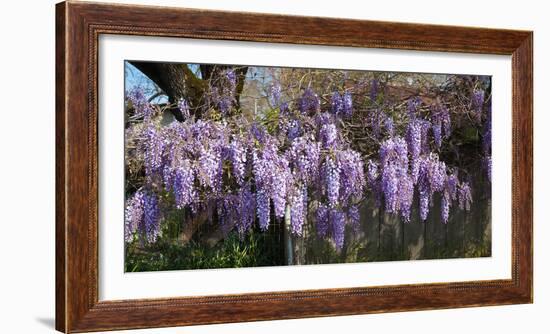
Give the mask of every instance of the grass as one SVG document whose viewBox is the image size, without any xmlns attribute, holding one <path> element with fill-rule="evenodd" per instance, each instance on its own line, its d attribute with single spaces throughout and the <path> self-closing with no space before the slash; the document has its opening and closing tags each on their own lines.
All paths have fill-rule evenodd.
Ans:
<svg viewBox="0 0 550 334">
<path fill-rule="evenodd" d="M 161 239 L 154 244 L 143 249 L 137 241 L 126 245 L 126 251 L 125 272 L 157 271 L 196 269 L 235 268 L 280 265 L 281 258 L 275 254 L 273 247 L 269 247 L 270 242 L 264 237 L 258 233 L 253 232 L 241 239 L 237 233 L 230 233 L 223 241 L 212 247 L 193 241 L 183 245 Z"/>
</svg>

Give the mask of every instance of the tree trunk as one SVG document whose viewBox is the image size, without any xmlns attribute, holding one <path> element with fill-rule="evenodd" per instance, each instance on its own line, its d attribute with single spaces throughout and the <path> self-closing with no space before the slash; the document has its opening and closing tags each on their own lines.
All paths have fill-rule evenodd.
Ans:
<svg viewBox="0 0 550 334">
<path fill-rule="evenodd" d="M 192 111 L 196 113 L 200 104 L 200 100 L 204 95 L 207 86 L 205 82 L 199 79 L 191 72 L 186 64 L 147 62 L 135 62 L 129 62 L 143 73 L 161 89 L 166 95 L 172 107 L 170 110 L 174 115 L 178 121 L 183 121 L 184 117 L 177 107 L 177 102 L 184 97 L 189 104 Z"/>
<path fill-rule="evenodd" d="M 183 245 L 187 244 L 193 237 L 195 233 L 200 227 L 202 225 L 208 221 L 208 213 L 206 210 L 193 217 L 186 220 L 180 233 L 179 240 L 180 244 Z"/>
<path fill-rule="evenodd" d="M 228 232 L 228 231 L 232 230 L 235 225 L 234 221 L 230 226 L 229 224 L 226 226 L 220 226 L 203 237 L 201 238 L 200 242 L 207 245 L 207 246 L 211 248 L 213 247 L 225 238 Z"/>
<path fill-rule="evenodd" d="M 226 69 L 230 66 L 212 65 L 200 65 L 202 79 L 196 76 L 185 63 L 175 63 L 143 62 L 133 61 L 129 62 L 138 69 L 159 87 L 166 95 L 172 107 L 169 109 L 178 121 L 183 121 L 184 117 L 177 107 L 177 103 L 181 98 L 185 99 L 188 103 L 192 114 L 199 118 L 201 117 L 201 113 L 209 108 L 207 97 L 210 89 L 209 82 L 216 82 L 215 77 L 221 74 Z M 245 77 L 248 69 L 247 67 L 240 67 L 235 70 L 237 77 L 237 87 L 236 95 L 237 109 L 239 109 L 239 98 L 244 86 Z"/>
</svg>

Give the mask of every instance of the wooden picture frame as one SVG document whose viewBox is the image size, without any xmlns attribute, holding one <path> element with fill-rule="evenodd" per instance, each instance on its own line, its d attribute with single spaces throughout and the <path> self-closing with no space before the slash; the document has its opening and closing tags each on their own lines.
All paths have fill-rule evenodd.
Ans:
<svg viewBox="0 0 550 334">
<path fill-rule="evenodd" d="M 533 33 L 529 31 L 506 30 L 293 16 L 197 10 L 191 9 L 104 4 L 67 1 L 56 6 L 56 329 L 65 332 L 79 332 L 296 318 L 526 303 L 533 302 L 533 271 L 532 228 L 533 148 Z M 181 37 L 189 38 L 325 45 L 354 47 L 508 55 L 512 56 L 512 205 L 511 209 L 512 225 L 512 278 L 499 280 L 330 289 L 214 296 L 114 301 L 98 301 L 98 140 L 97 105 L 98 83 L 98 37 L 102 34 Z"/>
</svg>

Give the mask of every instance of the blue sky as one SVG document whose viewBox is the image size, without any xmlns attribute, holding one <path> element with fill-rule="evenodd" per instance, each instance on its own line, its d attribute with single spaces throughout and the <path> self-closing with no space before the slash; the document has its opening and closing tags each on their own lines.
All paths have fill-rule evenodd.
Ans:
<svg viewBox="0 0 550 334">
<path fill-rule="evenodd" d="M 148 97 L 152 96 L 157 90 L 156 85 L 146 76 L 128 61 L 125 61 L 125 91 L 130 91 L 138 87 L 142 89 Z M 262 77 L 266 84 L 271 81 L 271 76 L 268 71 L 266 71 L 267 67 L 249 67 L 249 71 L 247 73 L 247 79 L 253 79 L 257 76 Z M 188 64 L 188 67 L 200 78 L 199 64 Z M 163 103 L 167 102 L 167 97 L 163 95 L 156 98 L 151 102 L 155 103 Z"/>
<path fill-rule="evenodd" d="M 146 76 L 135 67 L 127 61 L 125 61 L 125 91 L 130 91 L 136 88 L 141 88 L 145 92 L 148 97 L 152 96 L 156 90 L 156 85 Z M 154 99 L 152 102 L 157 103 L 163 103 L 167 102 L 167 97 L 163 95 Z"/>
</svg>

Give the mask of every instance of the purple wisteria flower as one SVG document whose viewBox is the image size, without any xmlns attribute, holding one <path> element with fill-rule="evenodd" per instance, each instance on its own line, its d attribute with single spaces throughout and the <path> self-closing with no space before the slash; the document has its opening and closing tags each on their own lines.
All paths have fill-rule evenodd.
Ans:
<svg viewBox="0 0 550 334">
<path fill-rule="evenodd" d="M 144 195 L 142 191 L 138 190 L 126 201 L 125 218 L 125 226 L 124 233 L 126 242 L 130 242 L 133 238 L 139 227 L 142 223 L 143 219 L 143 207 Z"/>
<path fill-rule="evenodd" d="M 228 114 L 233 107 L 236 101 L 237 75 L 233 69 L 229 69 L 224 71 L 221 79 L 210 87 L 210 93 L 209 98 L 210 104 L 214 106 L 224 115 Z"/>
<path fill-rule="evenodd" d="M 299 121 L 294 119 L 290 121 L 288 128 L 287 137 L 289 141 L 292 141 L 302 135 L 302 129 Z"/>
<path fill-rule="evenodd" d="M 463 210 L 470 211 L 471 204 L 473 199 L 472 198 L 471 190 L 469 184 L 470 183 L 464 182 L 458 187 L 458 201 L 459 207 Z"/>
<path fill-rule="evenodd" d="M 448 222 L 450 209 L 450 200 L 449 195 L 445 192 L 441 198 L 441 221 L 446 224 Z"/>
<path fill-rule="evenodd" d="M 247 149 L 242 139 L 238 137 L 234 137 L 230 144 L 230 159 L 234 176 L 238 185 L 242 185 L 244 181 L 245 171 L 247 160 Z"/>
<path fill-rule="evenodd" d="M 336 115 L 342 113 L 343 107 L 343 102 L 340 94 L 338 91 L 334 91 L 331 97 L 331 112 Z"/>
<path fill-rule="evenodd" d="M 195 200 L 197 195 L 194 187 L 195 175 L 193 168 L 189 160 L 184 160 L 181 165 L 174 169 L 173 174 L 172 181 L 173 179 L 172 188 L 175 197 L 176 207 L 181 209 L 190 204 Z"/>
<path fill-rule="evenodd" d="M 367 179 L 369 187 L 377 181 L 379 175 L 378 170 L 378 166 L 373 160 L 369 159 L 367 163 Z"/>
<path fill-rule="evenodd" d="M 429 140 L 428 133 L 431 128 L 431 123 L 428 121 L 422 121 L 421 124 L 421 154 L 429 154 L 430 152 Z"/>
<path fill-rule="evenodd" d="M 272 198 L 275 211 L 275 216 L 280 218 L 284 217 L 285 211 L 287 192 L 287 183 L 291 182 L 291 175 L 288 160 L 280 155 L 277 160 L 272 170 L 272 176 L 270 188 L 271 200 Z"/>
<path fill-rule="evenodd" d="M 256 214 L 256 203 L 255 198 L 251 190 L 251 184 L 246 184 L 240 188 L 239 199 L 238 216 L 239 218 L 236 223 L 238 232 L 241 237 L 245 235 L 249 231 L 253 225 Z"/>
<path fill-rule="evenodd" d="M 378 90 L 379 82 L 377 79 L 373 79 L 370 84 L 370 92 L 369 96 L 371 101 L 374 102 L 376 101 L 378 94 Z"/>
<path fill-rule="evenodd" d="M 310 182 L 317 178 L 319 171 L 321 148 L 319 142 L 315 142 L 304 137 L 300 137 L 293 141 L 289 149 L 286 154 L 291 166 L 292 173 L 296 179 L 301 179 L 306 182 Z"/>
<path fill-rule="evenodd" d="M 434 193 L 443 191 L 447 178 L 445 163 L 440 161 L 437 155 L 432 153 L 430 155 L 422 157 L 420 164 L 418 184 L 420 207 L 420 214 L 421 220 L 426 221 L 429 209 L 429 202 L 431 204 Z"/>
<path fill-rule="evenodd" d="M 328 233 L 329 225 L 329 212 L 328 208 L 325 204 L 319 203 L 316 213 L 316 227 L 317 235 L 322 238 L 326 237 Z"/>
<path fill-rule="evenodd" d="M 218 222 L 222 229 L 223 233 L 227 233 L 233 226 L 236 221 L 238 197 L 231 194 L 225 196 L 217 199 L 216 204 L 216 209 L 218 216 Z"/>
<path fill-rule="evenodd" d="M 256 189 L 256 202 L 258 222 L 261 230 L 266 231 L 270 223 L 270 200 L 268 195 L 265 189 L 261 188 Z"/>
<path fill-rule="evenodd" d="M 338 138 L 338 132 L 336 126 L 333 124 L 325 124 L 321 127 L 319 136 L 321 140 L 324 149 L 325 148 L 326 149 L 334 147 L 337 142 Z"/>
<path fill-rule="evenodd" d="M 237 76 L 234 70 L 230 69 L 225 72 L 225 77 L 228 83 L 228 87 L 227 87 L 229 92 L 234 93 L 237 85 Z"/>
<path fill-rule="evenodd" d="M 299 107 L 300 111 L 304 114 L 311 112 L 316 112 L 320 111 L 320 101 L 319 96 L 310 88 L 306 88 L 308 89 L 305 89 L 300 99 L 299 100 Z"/>
<path fill-rule="evenodd" d="M 357 205 L 352 205 L 348 210 L 348 217 L 351 225 L 353 229 L 356 233 L 360 231 L 361 226 L 360 225 L 360 213 Z"/>
<path fill-rule="evenodd" d="M 160 233 L 160 210 L 158 204 L 158 199 L 154 193 L 140 189 L 133 194 L 126 202 L 125 217 L 125 241 L 130 242 L 136 233 L 142 240 L 151 243 L 155 242 Z"/>
<path fill-rule="evenodd" d="M 458 177 L 456 171 L 447 176 L 445 187 L 444 191 L 449 195 L 449 199 L 452 200 L 456 200 L 457 195 L 457 191 L 459 182 Z"/>
<path fill-rule="evenodd" d="M 478 90 L 474 90 L 472 96 L 471 101 L 472 107 L 478 117 L 481 117 L 482 110 L 485 99 L 485 91 L 481 89 L 476 89 Z"/>
<path fill-rule="evenodd" d="M 412 119 L 409 123 L 407 127 L 406 134 L 406 139 L 408 151 L 410 155 L 411 159 L 411 175 L 414 183 L 416 184 L 418 178 L 420 163 L 420 156 L 422 148 L 422 121 L 417 119 Z"/>
<path fill-rule="evenodd" d="M 200 156 L 198 160 L 198 168 L 197 172 L 199 181 L 203 187 L 209 188 L 216 192 L 220 190 L 222 185 L 222 171 L 221 167 L 222 167 L 221 151 L 220 147 L 213 146 L 215 147 L 203 147 L 200 151 Z"/>
<path fill-rule="evenodd" d="M 450 115 L 448 110 L 443 104 L 439 104 L 431 107 L 432 114 L 431 115 L 432 133 L 433 131 L 434 142 L 437 148 L 440 148 L 442 143 L 442 138 L 446 139 L 450 137 L 452 129 Z"/>
<path fill-rule="evenodd" d="M 349 117 L 352 116 L 353 112 L 353 100 L 351 92 L 347 91 L 343 94 L 342 98 L 343 108 L 342 113 L 345 117 Z"/>
<path fill-rule="evenodd" d="M 144 231 L 147 239 L 149 243 L 155 242 L 158 237 L 160 233 L 160 210 L 157 196 L 151 192 L 145 192 L 143 202 L 144 210 Z"/>
<path fill-rule="evenodd" d="M 145 170 L 147 177 L 151 178 L 156 174 L 162 172 L 162 168 L 163 156 L 165 146 L 165 142 L 163 137 L 159 130 L 152 126 L 151 126 L 146 129 L 145 154 Z"/>
<path fill-rule="evenodd" d="M 346 219 L 345 215 L 342 211 L 335 209 L 331 209 L 329 215 L 329 220 L 331 224 L 331 231 L 332 239 L 334 243 L 337 250 L 341 250 L 344 244 L 345 232 Z"/>
<path fill-rule="evenodd" d="M 126 93 L 126 97 L 128 101 L 130 101 L 134 109 L 134 113 L 137 115 L 142 115 L 145 120 L 150 120 L 153 115 L 154 110 L 147 98 L 143 89 L 139 87 Z"/>
<path fill-rule="evenodd" d="M 287 184 L 293 181 L 288 160 L 284 156 L 278 153 L 276 143 L 272 137 L 266 142 L 262 151 L 256 149 L 253 153 L 253 169 L 256 187 L 256 192 L 263 192 L 262 198 L 257 198 L 257 203 L 258 215 L 263 218 L 259 225 L 267 227 L 269 223 L 269 199 L 273 200 L 275 211 L 275 215 L 280 218 L 284 217 L 287 193 Z M 263 198 L 264 196 L 268 199 Z"/>
<path fill-rule="evenodd" d="M 344 206 L 353 195 L 362 194 L 366 183 L 364 172 L 364 166 L 362 158 L 358 152 L 349 149 L 347 150 L 339 151 L 337 154 L 337 164 L 340 168 L 340 175 L 339 179 L 341 183 L 339 193 L 340 201 Z"/>
<path fill-rule="evenodd" d="M 284 115 L 285 114 L 289 111 L 289 103 L 285 101 L 286 102 L 282 102 L 279 106 L 280 113 Z"/>
<path fill-rule="evenodd" d="M 434 112 L 431 119 L 433 138 L 434 138 L 434 142 L 437 148 L 440 148 L 442 143 L 442 121 L 440 117 L 438 116 L 436 112 Z"/>
<path fill-rule="evenodd" d="M 293 193 L 290 197 L 290 208 L 291 226 L 291 230 L 293 234 L 298 235 L 302 235 L 303 225 L 305 222 L 307 214 L 307 188 L 303 185 L 299 185 L 293 189 Z"/>
<path fill-rule="evenodd" d="M 398 199 L 399 209 L 401 216 L 406 223 L 410 222 L 411 207 L 412 207 L 414 192 L 414 183 L 412 179 L 409 175 L 405 174 L 400 179 L 398 185 L 399 189 Z"/>
<path fill-rule="evenodd" d="M 280 104 L 281 94 L 281 87 L 279 83 L 275 82 L 270 85 L 268 97 L 271 106 L 277 106 Z"/>
<path fill-rule="evenodd" d="M 386 206 L 386 212 L 390 213 L 394 213 L 400 210 L 407 210 L 408 202 L 412 203 L 412 198 L 408 198 L 411 192 L 407 191 L 401 193 L 399 190 L 400 185 L 408 185 L 411 181 L 408 172 L 408 165 L 409 163 L 407 145 L 404 139 L 400 137 L 392 137 L 383 142 L 379 151 L 381 170 L 381 186 Z"/>
<path fill-rule="evenodd" d="M 340 187 L 340 175 L 341 171 L 340 166 L 338 166 L 337 162 L 333 157 L 327 156 L 324 163 L 323 168 L 326 185 L 327 193 L 327 198 L 329 207 L 334 208 L 338 204 Z"/>
<path fill-rule="evenodd" d="M 325 112 L 320 112 L 322 113 L 318 113 L 315 117 L 315 121 L 318 128 L 320 128 L 324 125 L 330 124 L 334 123 L 334 117 L 331 113 Z"/>
</svg>

